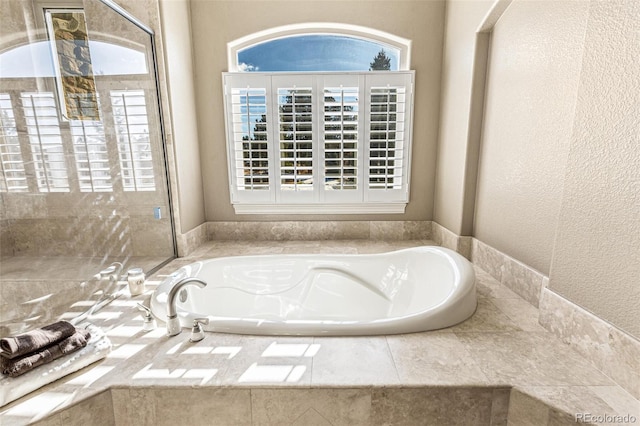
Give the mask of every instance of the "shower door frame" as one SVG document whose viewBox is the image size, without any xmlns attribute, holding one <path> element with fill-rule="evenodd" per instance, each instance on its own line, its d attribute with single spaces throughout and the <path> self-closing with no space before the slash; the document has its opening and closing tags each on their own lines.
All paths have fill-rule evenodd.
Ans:
<svg viewBox="0 0 640 426">
<path fill-rule="evenodd" d="M 156 49 L 155 31 L 112 0 L 97 0 L 145 32 L 149 35 L 151 44 L 150 48 L 152 57 L 153 73 L 156 93 L 161 142 L 164 171 L 163 176 L 166 183 L 167 197 L 172 244 L 173 256 L 160 263 L 150 270 L 146 271 L 149 275 L 153 273 L 176 258 L 178 253 L 177 238 L 174 213 L 174 209 L 169 171 L 168 156 L 164 120 L 163 109 L 161 105 L 161 91 L 159 85 L 159 78 Z"/>
</svg>

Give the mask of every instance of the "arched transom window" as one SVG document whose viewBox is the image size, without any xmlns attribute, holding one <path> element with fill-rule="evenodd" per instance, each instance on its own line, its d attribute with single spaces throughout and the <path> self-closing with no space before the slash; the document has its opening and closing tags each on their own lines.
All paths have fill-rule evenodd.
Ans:
<svg viewBox="0 0 640 426">
<path fill-rule="evenodd" d="M 262 72 L 288 72 L 304 71 L 311 72 L 334 71 L 355 71 L 386 70 L 397 71 L 410 69 L 410 51 L 411 41 L 388 33 L 360 26 L 331 23 L 311 23 L 278 27 L 249 35 L 229 43 L 228 48 L 229 72 L 257 71 Z M 382 51 L 388 62 L 380 61 L 379 55 Z"/>
</svg>

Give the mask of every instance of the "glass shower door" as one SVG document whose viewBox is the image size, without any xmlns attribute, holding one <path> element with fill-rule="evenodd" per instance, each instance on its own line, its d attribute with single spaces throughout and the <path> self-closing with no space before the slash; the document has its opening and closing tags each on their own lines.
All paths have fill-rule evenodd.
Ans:
<svg viewBox="0 0 640 426">
<path fill-rule="evenodd" d="M 54 317 L 79 298 L 90 299 L 101 287 L 95 275 L 114 261 L 123 264 L 123 272 L 132 267 L 141 267 L 148 272 L 175 257 L 175 240 L 173 228 L 153 40 L 153 34 L 99 0 L 52 2 L 2 0 L 0 7 L 0 314 L 0 333 L 20 330 Z"/>
</svg>

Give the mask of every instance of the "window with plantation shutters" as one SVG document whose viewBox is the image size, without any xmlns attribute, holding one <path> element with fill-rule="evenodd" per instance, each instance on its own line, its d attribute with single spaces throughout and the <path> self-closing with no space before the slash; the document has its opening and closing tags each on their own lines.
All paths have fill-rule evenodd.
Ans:
<svg viewBox="0 0 640 426">
<path fill-rule="evenodd" d="M 230 189 L 232 203 L 237 213 L 254 214 L 295 213 L 402 213 L 408 201 L 413 79 L 413 71 L 394 72 L 332 73 L 223 73 Z"/>
</svg>

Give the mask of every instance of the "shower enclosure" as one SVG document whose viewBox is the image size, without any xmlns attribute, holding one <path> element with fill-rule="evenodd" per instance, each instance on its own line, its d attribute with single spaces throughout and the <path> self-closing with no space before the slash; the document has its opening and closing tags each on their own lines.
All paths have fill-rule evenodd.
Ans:
<svg viewBox="0 0 640 426">
<path fill-rule="evenodd" d="M 125 268 L 141 267 L 148 272 L 175 257 L 175 239 L 172 220 L 152 31 L 108 0 L 1 0 L 0 5 L 0 335 L 21 330 L 56 317 L 76 300 L 92 300 L 101 285 L 94 275 L 113 262 L 121 262 Z"/>
</svg>

